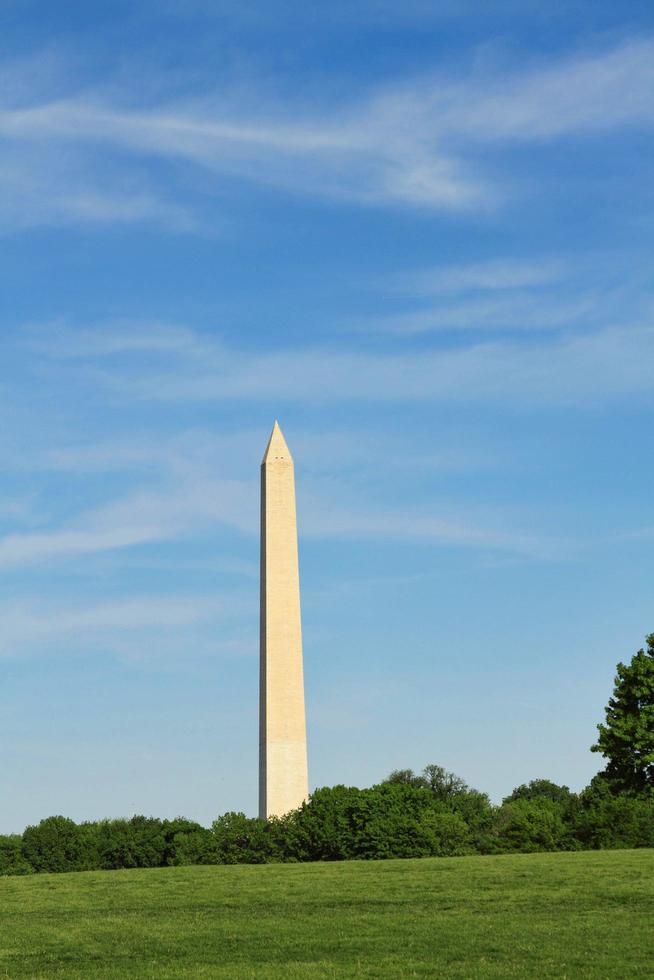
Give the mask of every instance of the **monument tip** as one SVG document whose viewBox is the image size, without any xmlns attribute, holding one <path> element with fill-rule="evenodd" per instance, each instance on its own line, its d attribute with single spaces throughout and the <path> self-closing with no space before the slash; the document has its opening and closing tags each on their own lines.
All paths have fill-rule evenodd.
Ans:
<svg viewBox="0 0 654 980">
<path fill-rule="evenodd" d="M 292 457 L 277 419 L 275 419 L 272 431 L 263 458 L 262 463 L 268 462 L 274 459 L 285 459 L 292 460 Z"/>
</svg>

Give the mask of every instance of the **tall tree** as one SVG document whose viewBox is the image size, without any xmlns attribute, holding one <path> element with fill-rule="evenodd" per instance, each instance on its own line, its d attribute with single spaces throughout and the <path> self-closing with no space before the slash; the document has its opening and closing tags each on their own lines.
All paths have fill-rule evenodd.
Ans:
<svg viewBox="0 0 654 980">
<path fill-rule="evenodd" d="M 411 769 L 393 770 L 383 782 L 394 784 L 405 784 L 417 788 L 429 789 L 435 797 L 444 801 L 476 791 L 470 789 L 462 778 L 451 772 L 446 771 L 443 767 L 433 764 L 429 764 L 423 769 L 421 774 L 417 774 Z"/>
<path fill-rule="evenodd" d="M 606 708 L 606 724 L 598 724 L 599 738 L 591 750 L 602 754 L 608 761 L 604 774 L 612 787 L 618 790 L 635 793 L 654 792 L 654 632 L 646 637 L 647 650 L 639 650 L 628 665 L 618 663 L 613 694 Z"/>
</svg>

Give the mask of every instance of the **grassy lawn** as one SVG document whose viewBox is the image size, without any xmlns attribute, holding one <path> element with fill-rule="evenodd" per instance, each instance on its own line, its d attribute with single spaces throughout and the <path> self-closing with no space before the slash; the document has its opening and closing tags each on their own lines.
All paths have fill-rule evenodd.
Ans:
<svg viewBox="0 0 654 980">
<path fill-rule="evenodd" d="M 0 977 L 122 978 L 127 977 L 175 978 L 416 977 L 590 977 L 605 978 L 654 977 L 654 850 L 323 864 L 182 868 L 0 878 Z"/>
</svg>

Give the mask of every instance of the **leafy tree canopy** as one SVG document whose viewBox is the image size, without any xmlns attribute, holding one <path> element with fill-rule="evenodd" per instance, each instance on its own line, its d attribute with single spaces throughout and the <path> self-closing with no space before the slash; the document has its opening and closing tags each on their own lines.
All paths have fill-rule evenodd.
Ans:
<svg viewBox="0 0 654 980">
<path fill-rule="evenodd" d="M 628 665 L 618 663 L 613 694 L 606 708 L 606 723 L 598 725 L 599 736 L 596 744 L 592 746 L 592 751 L 600 752 L 608 761 L 605 771 L 606 780 L 617 792 L 654 793 L 654 633 L 646 637 L 647 649 L 639 650 Z"/>
<path fill-rule="evenodd" d="M 393 770 L 383 782 L 390 784 L 394 784 L 409 785 L 418 788 L 426 788 L 426 783 L 422 776 L 416 773 L 411 769 L 400 769 Z"/>
<path fill-rule="evenodd" d="M 410 785 L 415 788 L 426 788 L 438 799 L 447 801 L 456 796 L 471 792 L 465 781 L 455 774 L 447 771 L 443 767 L 433 764 L 429 764 L 423 769 L 421 774 L 416 774 L 412 769 L 402 769 L 392 771 L 383 783 Z"/>
<path fill-rule="evenodd" d="M 527 784 L 523 784 L 514 789 L 510 795 L 502 801 L 506 804 L 520 799 L 533 800 L 545 798 L 560 803 L 568 803 L 573 795 L 568 787 L 564 785 L 559 785 L 547 779 L 536 779 L 531 781 Z"/>
</svg>

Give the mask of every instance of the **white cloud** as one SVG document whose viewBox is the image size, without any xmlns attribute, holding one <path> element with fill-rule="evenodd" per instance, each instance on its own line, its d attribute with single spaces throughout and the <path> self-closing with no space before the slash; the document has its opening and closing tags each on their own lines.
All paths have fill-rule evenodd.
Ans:
<svg viewBox="0 0 654 980">
<path fill-rule="evenodd" d="M 440 138 L 454 140 L 457 145 L 550 140 L 627 126 L 651 126 L 654 122 L 654 41 L 650 38 L 629 41 L 612 49 L 593 54 L 579 52 L 536 67 L 476 72 L 463 79 L 432 78 L 398 84 L 379 94 L 373 103 L 370 115 L 380 130 L 406 133 L 419 132 L 425 144 Z"/>
<path fill-rule="evenodd" d="M 245 399 L 275 407 L 290 402 L 315 404 L 357 401 L 377 402 L 492 403 L 516 405 L 570 405 L 601 404 L 618 398 L 651 396 L 654 367 L 654 328 L 647 321 L 642 325 L 614 327 L 545 336 L 532 336 L 396 352 L 306 347 L 257 352 L 229 347 L 210 333 L 174 328 L 153 335 L 149 325 L 139 334 L 138 324 L 133 324 L 127 339 L 123 329 L 97 328 L 95 340 L 89 331 L 67 332 L 68 384 L 83 379 L 93 384 L 95 395 L 104 399 L 165 401 L 220 402 Z M 407 313 L 406 333 L 431 327 L 437 315 L 444 326 L 482 324 L 497 326 L 564 326 L 577 316 L 583 321 L 590 308 L 588 296 L 569 306 L 562 302 L 538 313 L 523 295 L 501 298 L 457 308 L 454 304 L 449 312 L 417 311 L 415 323 Z M 104 366 L 106 357 L 122 349 L 161 355 L 125 361 L 118 375 Z M 45 335 L 39 340 L 39 350 L 46 358 L 60 359 L 57 329 L 50 342 Z M 76 351 L 89 362 L 76 365 Z"/>
<path fill-rule="evenodd" d="M 501 527 L 484 526 L 469 515 L 443 515 L 441 507 L 434 508 L 442 512 L 437 516 L 412 507 L 409 513 L 406 508 L 398 509 L 376 505 L 370 501 L 349 507 L 336 504 L 331 500 L 307 494 L 301 509 L 303 535 L 310 537 L 324 538 L 337 537 L 402 541 L 432 546 L 495 550 L 533 557 L 548 558 L 561 553 L 563 543 Z"/>
<path fill-rule="evenodd" d="M 364 116 L 362 120 L 354 107 L 347 107 L 335 117 L 305 122 L 301 109 L 293 119 L 254 117 L 245 121 L 220 115 L 213 102 L 183 107 L 163 106 L 157 109 L 112 109 L 99 102 L 72 98 L 60 102 L 0 112 L 0 135 L 28 149 L 33 142 L 77 147 L 79 152 L 89 153 L 91 144 L 99 142 L 132 153 L 138 158 L 158 157 L 183 160 L 220 174 L 290 191 L 369 204 L 400 202 L 459 208 L 483 202 L 491 193 L 483 184 L 465 173 L 465 168 L 445 154 L 390 135 Z M 150 203 L 155 212 L 170 206 L 155 197 Z M 124 216 L 129 216 L 129 202 L 125 203 Z"/>
<path fill-rule="evenodd" d="M 596 253 L 580 257 L 576 254 L 558 258 L 544 257 L 527 261 L 500 259 L 485 262 L 423 269 L 398 275 L 395 281 L 378 282 L 377 290 L 390 297 L 395 308 L 399 296 L 410 308 L 366 319 L 354 324 L 358 330 L 408 336 L 445 330 L 520 331 L 609 327 L 616 324 L 651 322 L 652 303 L 636 261 L 627 268 L 618 267 L 615 257 Z"/>
<path fill-rule="evenodd" d="M 80 530 L 75 528 L 39 533 L 14 534 L 0 538 L 0 568 L 8 568 L 53 559 L 59 559 L 71 556 L 108 551 L 144 543 L 149 541 L 165 539 L 171 535 L 170 530 L 160 526 L 132 524 L 103 530 L 96 529 Z"/>
<path fill-rule="evenodd" d="M 191 466 L 203 466 L 206 472 L 228 459 L 231 472 L 245 474 L 260 461 L 262 450 L 262 433 L 260 429 L 242 429 L 232 432 L 223 432 L 189 429 L 155 440 L 147 433 L 104 442 L 64 444 L 32 452 L 18 451 L 5 456 L 5 466 L 15 471 L 60 472 L 78 475 L 127 471 L 141 477 L 143 473 L 177 473 L 184 477 Z M 302 460 L 303 469 L 312 473 L 337 472 L 344 468 L 376 466 L 381 456 L 386 456 L 385 465 L 413 471 L 421 469 L 449 472 L 464 472 L 498 467 L 498 449 L 491 452 L 486 446 L 463 447 L 449 438 L 427 446 L 406 447 L 401 457 L 387 458 L 387 435 L 363 427 L 348 426 L 332 428 L 293 429 L 293 447 Z"/>
<path fill-rule="evenodd" d="M 654 41 L 645 38 L 596 54 L 580 53 L 534 68 L 473 72 L 466 78 L 424 76 L 388 86 L 329 109 L 299 102 L 281 108 L 263 95 L 240 105 L 226 94 L 209 93 L 200 101 L 142 106 L 115 88 L 111 99 L 96 93 L 81 93 L 51 101 L 40 99 L 18 105 L 7 102 L 0 110 L 0 134 L 12 151 L 5 158 L 5 181 L 13 190 L 3 216 L 6 223 L 66 220 L 153 220 L 191 229 L 190 209 L 178 200 L 185 192 L 179 183 L 172 200 L 149 164 L 156 159 L 175 160 L 202 167 L 217 178 L 235 178 L 288 192 L 374 205 L 398 205 L 453 209 L 494 205 L 505 190 L 484 176 L 478 150 L 489 141 L 549 140 L 629 125 L 650 126 L 654 120 Z M 107 150 L 121 153 L 107 159 Z"/>
<path fill-rule="evenodd" d="M 450 128 L 477 139 L 492 140 L 541 140 L 629 125 L 652 125 L 654 121 L 654 43 L 651 38 L 626 42 L 611 51 L 565 59 L 556 64 L 497 80 L 483 86 L 464 87 L 448 111 Z"/>
<path fill-rule="evenodd" d="M 240 595 L 205 596 L 147 595 L 130 598 L 121 598 L 102 603 L 90 602 L 75 604 L 67 600 L 58 602 L 29 599 L 6 601 L 0 604 L 0 615 L 3 625 L 0 641 L 0 656 L 15 656 L 34 650 L 44 651 L 58 644 L 64 639 L 80 646 L 92 640 L 96 649 L 100 640 L 103 649 L 111 648 L 122 655 L 143 652 L 143 635 L 147 636 L 147 652 L 161 649 L 161 641 L 167 641 L 168 648 L 184 655 L 198 652 L 198 632 L 210 626 L 216 635 L 226 639 L 224 644 L 203 635 L 200 652 L 236 649 L 242 644 L 233 631 L 243 617 L 250 617 L 256 604 L 255 599 Z M 191 636 L 194 641 L 189 649 Z"/>
<path fill-rule="evenodd" d="M 128 469 L 137 483 L 129 493 L 90 510 L 50 522 L 50 528 L 0 537 L 0 570 L 75 560 L 83 556 L 111 553 L 158 542 L 177 542 L 202 533 L 209 527 L 225 527 L 253 537 L 258 531 L 258 482 L 252 478 L 261 456 L 261 435 L 253 431 L 222 436 L 188 432 L 153 445 L 152 438 L 64 449 L 51 448 L 23 463 L 34 471 L 61 470 L 82 478 L 87 474 Z M 549 550 L 538 538 L 506 527 L 487 514 L 481 520 L 460 509 L 454 512 L 435 501 L 432 508 L 412 508 L 411 513 L 368 497 L 364 502 L 348 476 L 354 464 L 360 479 L 388 451 L 379 434 L 348 433 L 300 434 L 294 444 L 302 460 L 301 534 L 309 538 L 351 537 L 405 540 L 440 546 L 469 547 L 544 556 Z M 491 465 L 487 456 L 456 451 L 439 454 L 436 446 L 432 455 L 416 455 L 408 448 L 404 458 L 390 461 L 389 473 L 398 465 L 404 473 L 411 468 L 457 469 Z M 325 451 L 331 454 L 329 497 L 324 494 Z M 139 486 L 147 467 L 147 485 Z"/>
<path fill-rule="evenodd" d="M 180 231 L 191 231 L 198 223 L 183 204 L 170 200 L 143 174 L 135 174 L 133 166 L 115 168 L 87 157 L 72 145 L 66 153 L 54 152 L 46 141 L 34 148 L 21 141 L 9 141 L 5 138 L 3 142 L 3 157 L 0 163 L 0 180 L 3 190 L 0 200 L 0 230 L 24 229 L 42 225 L 52 226 L 86 224 L 130 224 L 147 222 Z"/>
<path fill-rule="evenodd" d="M 369 329 L 406 336 L 445 330 L 517 330 L 571 328 L 586 324 L 594 318 L 603 317 L 605 323 L 610 315 L 608 304 L 602 304 L 601 297 L 591 293 L 584 293 L 572 298 L 561 298 L 539 292 L 516 291 L 506 295 L 446 302 L 410 312 L 377 318 L 369 324 Z"/>
<path fill-rule="evenodd" d="M 64 322 L 26 326 L 23 331 L 24 342 L 34 351 L 58 359 L 84 359 L 116 354 L 126 354 L 144 352 L 151 354 L 178 352 L 191 353 L 199 348 L 198 336 L 188 329 L 165 323 L 121 320 L 108 322 L 94 329 L 72 328 Z"/>
<path fill-rule="evenodd" d="M 536 261 L 520 261 L 512 259 L 497 259 L 485 262 L 445 266 L 422 270 L 404 275 L 399 281 L 400 288 L 410 294 L 424 295 L 475 292 L 491 292 L 511 290 L 544 285 L 561 280 L 566 274 L 565 265 L 559 260 L 546 258 Z"/>
<path fill-rule="evenodd" d="M 353 401 L 418 403 L 427 402 L 559 405 L 601 404 L 620 397 L 650 396 L 653 390 L 654 326 L 610 327 L 593 332 L 524 340 L 498 340 L 458 347 L 394 353 L 309 348 L 278 350 L 256 354 L 217 346 L 214 353 L 207 339 L 203 359 L 175 357 L 174 369 L 159 365 L 155 368 L 124 368 L 119 379 L 109 372 L 97 371 L 96 382 L 116 397 L 167 401 L 216 402 L 247 399 L 276 406 L 291 401 L 315 404 Z"/>
<path fill-rule="evenodd" d="M 137 490 L 123 498 L 80 516 L 65 526 L 39 533 L 12 534 L 0 539 L 0 570 L 120 550 L 150 543 L 183 539 L 210 525 L 222 525 L 253 536 L 258 530 L 257 484 L 255 480 L 221 480 L 200 475 L 191 462 L 183 480 L 153 491 Z M 339 486 L 331 479 L 333 498 L 322 497 L 312 490 L 310 478 L 305 481 L 305 491 L 301 511 L 301 531 L 304 536 L 316 538 L 349 537 L 411 540 L 423 544 L 503 550 L 515 553 L 543 556 L 552 549 L 536 537 L 500 527 L 484 526 L 463 513 L 442 515 L 413 510 L 409 516 L 406 511 L 368 501 L 364 504 L 356 501 L 346 483 Z"/>
<path fill-rule="evenodd" d="M 154 542 L 177 539 L 208 523 L 223 524 L 249 533 L 257 526 L 256 487 L 241 481 L 203 477 L 191 471 L 167 487 L 163 485 L 154 490 L 137 490 L 115 501 L 80 515 L 65 526 L 36 533 L 11 534 L 0 539 L 0 570 L 53 560 L 61 560 L 76 556 L 109 552 Z"/>
<path fill-rule="evenodd" d="M 306 405 L 332 405 L 354 402 L 419 404 L 432 403 L 526 406 L 603 406 L 616 399 L 650 399 L 654 386 L 654 327 L 611 328 L 591 333 L 499 341 L 416 351 L 380 352 L 305 348 L 259 352 L 227 348 L 207 334 L 174 327 L 154 330 L 131 324 L 130 330 L 114 325 L 98 332 L 67 332 L 65 369 L 58 344 L 39 333 L 37 357 L 55 373 L 64 371 L 67 385 L 93 376 L 93 406 L 105 415 L 113 400 L 137 419 L 140 401 L 201 402 L 245 401 L 277 408 L 288 401 Z M 216 434 L 198 431 L 154 438 L 149 429 L 104 443 L 50 445 L 17 453 L 17 471 L 57 470 L 81 477 L 94 472 L 132 472 L 131 485 L 118 497 L 74 513 L 53 511 L 39 519 L 39 529 L 0 537 L 0 570 L 132 549 L 156 542 L 176 542 L 202 534 L 209 527 L 228 528 L 252 537 L 258 526 L 257 486 L 250 476 L 261 455 L 261 436 L 254 430 Z M 327 444 L 313 440 L 314 464 L 307 433 L 301 458 L 306 459 L 302 501 L 302 533 L 311 537 L 375 537 L 544 557 L 561 551 L 559 544 L 522 530 L 494 514 L 475 515 L 465 506 L 453 510 L 439 501 L 400 510 L 349 483 L 353 471 L 360 481 L 387 449 L 374 429 L 367 450 L 365 433 L 348 432 L 344 445 L 345 467 L 330 466 L 332 498 L 317 497 L 326 446 L 338 461 L 340 436 L 333 431 Z M 129 354 L 118 373 L 102 368 L 123 350 Z M 427 456 L 438 468 L 440 446 Z M 425 466 L 425 459 L 418 454 L 417 465 Z"/>
</svg>

